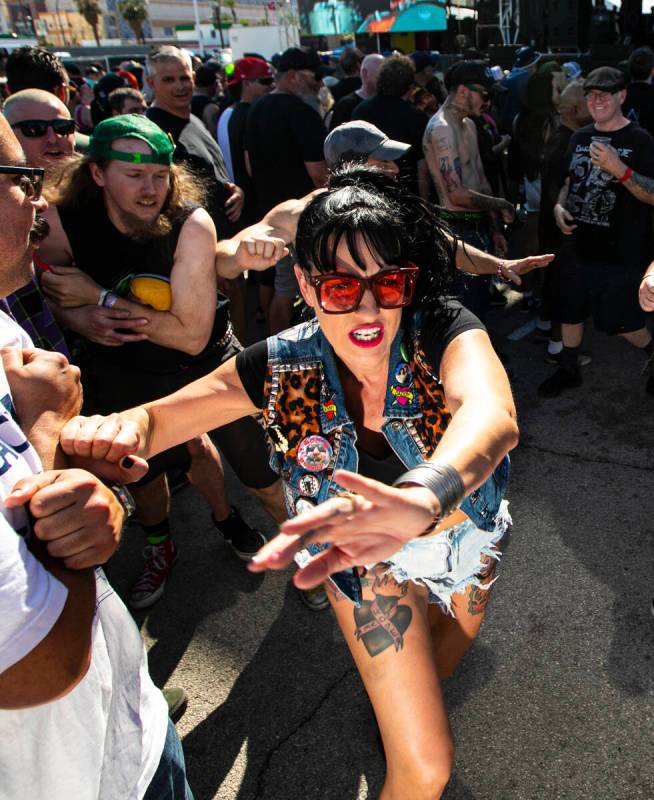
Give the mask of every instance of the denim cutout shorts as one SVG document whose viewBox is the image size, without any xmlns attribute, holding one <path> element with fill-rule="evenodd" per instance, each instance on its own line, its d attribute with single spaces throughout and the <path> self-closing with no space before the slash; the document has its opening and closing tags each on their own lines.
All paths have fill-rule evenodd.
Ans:
<svg viewBox="0 0 654 800">
<path fill-rule="evenodd" d="M 443 531 L 434 536 L 413 539 L 386 562 L 388 573 L 399 583 L 409 580 L 428 589 L 428 603 L 438 603 L 443 610 L 454 617 L 451 607 L 452 594 L 465 591 L 468 585 L 483 586 L 477 574 L 487 565 L 482 561 L 482 556 L 489 556 L 499 561 L 502 555 L 493 548 L 503 537 L 511 521 L 507 501 L 503 501 L 496 517 L 494 531 L 483 531 L 467 520 Z M 494 580 L 485 584 L 484 589 L 493 584 Z"/>
</svg>

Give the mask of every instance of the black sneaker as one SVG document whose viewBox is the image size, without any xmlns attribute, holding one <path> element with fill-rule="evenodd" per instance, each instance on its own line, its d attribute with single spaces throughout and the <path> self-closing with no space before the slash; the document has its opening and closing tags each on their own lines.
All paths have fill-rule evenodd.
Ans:
<svg viewBox="0 0 654 800">
<path fill-rule="evenodd" d="M 559 396 L 565 390 L 579 387 L 582 383 L 582 379 L 579 371 L 571 372 L 563 368 L 559 368 L 556 372 L 540 384 L 537 390 L 539 396 L 546 398 L 554 398 Z"/>
<path fill-rule="evenodd" d="M 583 367 L 589 365 L 593 359 L 592 353 L 588 351 L 581 351 L 578 355 L 577 362 L 578 366 Z M 547 351 L 544 359 L 546 363 L 554 365 L 560 365 L 562 358 L 562 351 L 554 354 Z"/>
<path fill-rule="evenodd" d="M 242 518 L 238 510 L 232 506 L 229 517 L 221 523 L 212 516 L 215 527 L 225 540 L 232 548 L 237 557 L 244 561 L 250 561 L 257 552 L 266 544 L 267 540 L 262 532 L 249 526 Z"/>
</svg>

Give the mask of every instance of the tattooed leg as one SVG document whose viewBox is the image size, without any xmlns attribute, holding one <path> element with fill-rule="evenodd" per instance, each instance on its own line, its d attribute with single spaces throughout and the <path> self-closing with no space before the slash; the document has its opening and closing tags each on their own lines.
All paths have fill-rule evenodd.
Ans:
<svg viewBox="0 0 654 800">
<path fill-rule="evenodd" d="M 464 592 L 452 595 L 452 609 L 454 617 L 446 614 L 436 605 L 429 606 L 429 618 L 432 632 L 433 646 L 438 673 L 441 678 L 446 678 L 451 676 L 476 637 L 481 627 L 490 597 L 491 588 L 498 562 L 490 556 L 482 557 L 483 566 L 477 576 L 482 584 L 482 588 L 470 584 Z"/>
<path fill-rule="evenodd" d="M 353 604 L 346 602 L 332 603 L 336 617 L 353 656 L 373 706 L 383 740 L 387 761 L 387 778 L 379 800 L 405 800 L 409 797 L 439 798 L 449 778 L 453 754 L 453 744 L 439 682 L 434 663 L 427 613 L 426 592 L 413 584 L 400 584 L 378 569 L 368 571 L 363 580 L 363 605 L 356 617 Z"/>
</svg>

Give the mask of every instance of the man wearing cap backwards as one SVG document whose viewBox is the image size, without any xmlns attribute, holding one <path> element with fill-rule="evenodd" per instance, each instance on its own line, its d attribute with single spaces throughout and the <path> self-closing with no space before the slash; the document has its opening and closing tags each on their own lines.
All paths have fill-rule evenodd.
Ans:
<svg viewBox="0 0 654 800">
<path fill-rule="evenodd" d="M 654 137 L 624 116 L 621 109 L 626 96 L 623 72 L 611 67 L 601 67 L 591 72 L 582 85 L 593 123 L 573 133 L 567 153 L 567 176 L 554 209 L 556 223 L 564 235 L 571 237 L 579 267 L 563 271 L 555 300 L 562 324 L 563 349 L 560 368 L 539 386 L 538 393 L 544 397 L 555 397 L 565 390 L 578 387 L 582 382 L 578 364 L 578 353 L 582 342 L 585 319 L 591 314 L 596 328 L 611 335 L 619 335 L 649 356 L 654 352 L 654 343 L 646 325 L 646 317 L 638 302 L 638 290 L 644 271 L 652 256 L 651 210 L 648 206 L 654 204 Z M 650 371 L 646 387 L 647 392 L 654 394 L 654 379 Z"/>
<path fill-rule="evenodd" d="M 151 121 L 135 114 L 107 119 L 94 129 L 88 157 L 73 166 L 62 181 L 47 216 L 52 230 L 41 251 L 45 261 L 56 265 L 76 264 L 77 269 L 58 269 L 58 274 L 44 276 L 43 283 L 62 322 L 74 331 L 81 328 L 77 321 L 96 305 L 128 311 L 142 325 L 117 341 L 111 336 L 84 336 L 81 362 L 90 410 L 105 414 L 130 406 L 140 398 L 155 399 L 214 369 L 241 347 L 232 334 L 225 300 L 216 301 L 216 234 L 209 215 L 197 204 L 197 184 L 180 166 L 172 164 L 173 148 L 169 138 Z M 148 538 L 144 570 L 130 591 L 129 602 L 135 608 L 149 607 L 161 596 L 178 551 L 170 536 L 168 516 L 169 494 L 164 470 L 181 465 L 211 505 L 213 523 L 239 557 L 247 561 L 265 541 L 264 535 L 248 526 L 226 500 L 221 460 L 207 434 L 153 462 L 142 484 L 134 488 L 139 518 Z M 254 419 L 248 417 L 242 425 L 223 427 L 215 436 L 240 478 L 259 496 L 273 513 L 278 513 L 277 477 L 270 469 L 263 430 Z"/>
<path fill-rule="evenodd" d="M 316 93 L 325 71 L 316 51 L 311 48 L 292 47 L 283 52 L 277 64 L 276 89 L 253 103 L 248 114 L 246 129 L 246 150 L 256 194 L 259 214 L 263 215 L 280 202 L 292 198 L 302 197 L 314 189 L 325 185 L 327 171 L 322 152 L 325 131 L 320 115 L 301 98 Z M 274 333 L 289 327 L 293 304 L 298 291 L 291 260 L 285 259 L 271 272 L 260 275 L 260 303 L 267 317 L 270 332 Z"/>
<path fill-rule="evenodd" d="M 494 250 L 500 257 L 506 254 L 507 245 L 502 233 L 501 222 L 512 222 L 515 207 L 505 199 L 492 196 L 492 191 L 484 172 L 479 151 L 475 122 L 470 117 L 480 115 L 485 99 L 496 84 L 486 63 L 479 61 L 463 61 L 454 65 L 446 75 L 448 97 L 437 113 L 431 118 L 425 131 L 423 147 L 430 173 L 437 189 L 443 216 L 455 234 L 467 243 L 487 252 Z M 490 302 L 489 288 L 490 278 L 459 275 L 455 287 L 467 307 L 483 320 Z"/>
</svg>

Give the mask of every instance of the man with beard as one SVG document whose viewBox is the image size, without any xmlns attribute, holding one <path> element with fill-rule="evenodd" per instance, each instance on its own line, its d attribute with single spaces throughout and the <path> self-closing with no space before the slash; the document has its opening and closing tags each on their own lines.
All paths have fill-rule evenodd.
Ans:
<svg viewBox="0 0 654 800">
<path fill-rule="evenodd" d="M 49 214 L 51 233 L 41 250 L 47 263 L 77 265 L 64 276 L 44 275 L 44 286 L 56 302 L 57 315 L 71 330 L 78 330 L 77 319 L 88 305 L 123 308 L 145 323 L 130 343 L 115 342 L 111 337 L 84 338 L 85 357 L 81 360 L 88 405 L 93 412 L 108 413 L 133 405 L 140 398 L 151 399 L 162 396 L 213 370 L 241 348 L 233 335 L 225 301 L 216 302 L 216 233 L 208 213 L 201 208 L 197 182 L 181 167 L 172 163 L 173 148 L 169 138 L 151 121 L 135 114 L 107 119 L 97 126 L 91 139 L 89 156 L 73 166 L 64 178 Z M 147 608 L 161 596 L 178 551 L 170 535 L 168 515 L 169 495 L 165 469 L 180 464 L 211 506 L 213 523 L 240 559 L 249 560 L 265 542 L 263 534 L 247 525 L 227 502 L 221 460 L 211 439 L 206 435 L 153 461 L 145 481 L 134 489 L 139 519 L 148 538 L 144 569 L 129 593 L 131 607 Z M 216 439 L 239 477 L 277 515 L 281 502 L 276 475 L 270 470 L 263 429 L 253 418 L 217 430 Z"/>
<path fill-rule="evenodd" d="M 443 209 L 442 215 L 454 233 L 465 242 L 489 253 L 493 249 L 501 256 L 505 255 L 507 247 L 501 228 L 501 222 L 512 222 L 515 207 L 505 199 L 494 197 L 483 170 L 477 139 L 476 127 L 471 117 L 480 114 L 485 99 L 495 83 L 490 69 L 482 61 L 461 61 L 449 70 L 445 80 L 448 96 L 442 106 L 429 122 L 425 131 L 423 142 L 424 154 Z M 459 273 L 454 285 L 464 305 L 483 320 L 490 303 L 490 276 L 472 276 Z"/>
<path fill-rule="evenodd" d="M 152 800 L 163 797 L 162 785 L 170 787 L 167 797 L 188 800 L 192 797 L 186 781 L 181 746 L 172 723 L 168 723 L 166 703 L 148 675 L 146 654 L 136 625 L 100 570 L 93 567 L 106 561 L 118 545 L 130 503 L 123 487 L 109 488 L 87 471 L 70 468 L 59 447 L 59 431 L 81 405 L 80 373 L 60 355 L 37 350 L 22 329 L 0 311 L 0 392 L 4 399 L 0 427 L 0 710 L 2 792 L 7 796 L 40 799 L 131 797 Z M 31 273 L 35 216 L 47 206 L 41 195 L 42 169 L 26 167 L 23 153 L 6 120 L 0 116 L 0 246 L 2 254 L 0 298 L 26 283 Z M 104 478 L 123 481 L 128 474 L 143 475 L 145 464 L 134 460 Z"/>
</svg>

